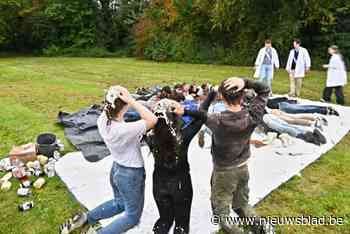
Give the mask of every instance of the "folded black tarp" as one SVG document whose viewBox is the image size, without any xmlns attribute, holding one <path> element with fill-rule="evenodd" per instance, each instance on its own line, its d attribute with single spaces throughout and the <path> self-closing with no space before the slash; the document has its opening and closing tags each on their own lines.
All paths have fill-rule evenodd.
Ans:
<svg viewBox="0 0 350 234">
<path fill-rule="evenodd" d="M 58 123 L 64 126 L 64 132 L 66 137 L 77 149 L 81 151 L 87 161 L 95 162 L 100 160 L 109 155 L 110 153 L 98 131 L 97 124 L 97 120 L 102 112 L 102 107 L 98 105 L 94 105 L 83 109 L 78 112 L 72 114 L 64 112 L 59 112 L 58 117 Z"/>
</svg>

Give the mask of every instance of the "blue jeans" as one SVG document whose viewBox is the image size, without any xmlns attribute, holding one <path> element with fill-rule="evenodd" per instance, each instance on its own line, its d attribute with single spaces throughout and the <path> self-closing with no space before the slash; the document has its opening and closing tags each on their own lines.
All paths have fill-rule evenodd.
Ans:
<svg viewBox="0 0 350 234">
<path fill-rule="evenodd" d="M 269 86 L 270 90 L 272 90 L 272 86 L 273 72 L 273 65 L 262 64 L 261 67 L 260 74 L 260 78 L 259 80 Z"/>
<path fill-rule="evenodd" d="M 306 105 L 292 104 L 285 102 L 281 102 L 283 103 L 279 103 L 279 109 L 284 112 L 292 114 L 307 113 L 317 113 L 321 114 L 326 115 L 328 111 L 328 108 L 324 106 Z"/>
<path fill-rule="evenodd" d="M 270 128 L 280 133 L 286 133 L 294 137 L 298 137 L 301 135 L 306 133 L 307 131 L 307 129 L 303 127 L 290 124 L 289 124 L 285 121 L 272 114 L 265 114 L 263 118 L 264 123 Z"/>
<path fill-rule="evenodd" d="M 112 168 L 110 175 L 110 181 L 114 194 L 114 199 L 106 202 L 97 207 L 88 213 L 88 223 L 92 225 L 96 224 L 99 220 L 109 218 L 121 213 L 123 214 L 107 226 L 99 230 L 97 234 L 119 234 L 125 232 L 138 224 L 141 217 L 144 205 L 145 176 L 145 172 L 144 168 L 134 168 L 124 167 L 114 162 Z"/>
</svg>

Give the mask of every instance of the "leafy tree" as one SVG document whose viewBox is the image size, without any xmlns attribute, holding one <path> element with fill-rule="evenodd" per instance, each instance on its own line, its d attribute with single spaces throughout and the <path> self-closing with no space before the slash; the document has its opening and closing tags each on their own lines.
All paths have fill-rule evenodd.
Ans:
<svg viewBox="0 0 350 234">
<path fill-rule="evenodd" d="M 282 59 L 287 57 L 293 37 L 301 37 L 303 45 L 310 50 L 313 60 L 313 64 L 320 64 L 326 62 L 327 58 L 326 48 L 331 44 L 338 44 L 343 50 L 345 57 L 350 54 L 350 1 L 318 0 L 298 0 L 292 1 L 276 0 L 123 0 L 1 0 L 0 4 L 0 47 L 4 49 L 25 50 L 43 50 L 49 54 L 59 54 L 77 51 L 96 51 L 100 54 L 102 50 L 114 51 L 127 48 L 132 50 L 135 55 L 159 61 L 175 61 L 220 63 L 240 65 L 252 65 L 258 49 L 262 46 L 264 39 L 271 38 Z"/>
</svg>

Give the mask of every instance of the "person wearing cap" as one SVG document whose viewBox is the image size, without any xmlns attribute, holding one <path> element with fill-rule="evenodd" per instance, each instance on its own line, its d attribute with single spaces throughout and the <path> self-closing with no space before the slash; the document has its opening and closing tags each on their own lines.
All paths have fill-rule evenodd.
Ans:
<svg viewBox="0 0 350 234">
<path fill-rule="evenodd" d="M 255 128 L 262 120 L 270 91 L 269 87 L 264 83 L 247 79 L 235 78 L 230 78 L 221 82 L 218 90 L 223 100 L 227 110 L 217 113 L 209 114 L 205 111 L 191 111 L 181 108 L 175 111 L 179 114 L 188 115 L 201 119 L 204 123 L 212 132 L 212 141 L 211 152 L 213 160 L 213 169 L 211 183 L 211 201 L 214 217 L 219 221 L 220 227 L 229 233 L 244 233 L 242 229 L 235 224 L 228 218 L 232 209 L 241 217 L 252 217 L 254 221 L 252 228 L 258 233 L 267 233 L 266 227 L 273 228 L 267 224 L 262 225 L 254 211 L 248 204 L 249 198 L 249 192 L 248 183 L 249 179 L 248 160 L 251 156 L 249 140 Z M 241 107 L 245 89 L 253 89 L 257 94 L 250 104 L 247 108 Z"/>
<path fill-rule="evenodd" d="M 311 59 L 309 54 L 306 48 L 300 46 L 301 42 L 300 39 L 294 39 L 293 42 L 293 49 L 291 49 L 289 55 L 286 67 L 286 71 L 289 73 L 290 87 L 289 96 L 292 97 L 300 97 L 302 85 L 303 78 L 304 78 L 306 73 L 310 70 L 311 64 Z"/>
<path fill-rule="evenodd" d="M 338 47 L 335 45 L 328 47 L 328 52 L 331 56 L 331 57 L 328 64 L 323 65 L 324 68 L 328 69 L 327 73 L 327 77 L 326 86 L 323 91 L 323 98 L 320 100 L 326 102 L 331 102 L 331 98 L 333 91 L 334 90 L 335 90 L 336 100 L 337 104 L 343 105 L 345 104 L 345 100 L 343 91 L 343 87 L 347 84 L 347 78 L 346 67 L 343 60 L 342 56 L 339 51 Z"/>
<path fill-rule="evenodd" d="M 270 39 L 266 39 L 268 40 L 265 40 L 265 46 L 259 50 L 259 52 L 255 62 L 255 66 L 256 70 L 254 76 L 255 78 L 259 78 L 260 81 L 263 82 L 269 86 L 270 90 L 272 90 L 272 82 L 275 68 L 278 69 L 280 65 L 279 66 L 279 61 L 278 54 L 275 48 L 272 47 L 272 42 Z"/>
<path fill-rule="evenodd" d="M 108 91 L 105 98 L 105 106 L 103 112 L 97 121 L 99 132 L 111 153 L 113 159 L 113 163 L 110 175 L 110 181 L 113 191 L 114 197 L 90 211 L 86 213 L 81 213 L 70 219 L 60 227 L 61 234 L 67 234 L 88 223 L 90 226 L 86 233 L 91 234 L 118 234 L 123 233 L 132 228 L 138 224 L 144 207 L 145 173 L 143 158 L 141 152 L 141 139 L 145 133 L 156 125 L 158 118 L 150 111 L 145 107 L 133 99 L 126 88 L 119 86 L 113 86 Z M 141 120 L 134 122 L 124 122 L 124 115 L 130 106 L 141 116 Z M 96 231 L 93 226 L 100 220 L 109 218 L 122 214 L 107 226 Z"/>
</svg>

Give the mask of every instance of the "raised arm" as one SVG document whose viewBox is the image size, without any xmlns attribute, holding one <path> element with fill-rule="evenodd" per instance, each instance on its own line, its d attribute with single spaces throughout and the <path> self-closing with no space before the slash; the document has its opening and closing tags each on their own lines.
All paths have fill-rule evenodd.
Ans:
<svg viewBox="0 0 350 234">
<path fill-rule="evenodd" d="M 209 93 L 207 97 L 202 103 L 198 111 L 186 111 L 190 113 L 186 113 L 185 109 L 184 111 L 187 115 L 191 115 L 194 119 L 190 125 L 184 129 L 183 130 L 183 135 L 184 143 L 189 145 L 194 136 L 198 133 L 202 126 L 206 121 L 207 117 L 207 112 L 210 105 L 215 98 L 217 94 L 214 90 Z"/>
<path fill-rule="evenodd" d="M 188 115 L 198 120 L 202 121 L 202 123 L 205 123 L 207 119 L 207 112 L 210 105 L 217 95 L 217 91 L 213 90 L 209 92 L 208 97 L 204 100 L 199 109 L 200 110 L 195 111 L 185 110 L 187 109 L 181 110 L 180 109 L 180 114 L 187 115 Z M 182 112 L 184 113 L 181 113 Z"/>
<path fill-rule="evenodd" d="M 201 104 L 199 110 L 204 111 L 208 111 L 209 107 L 211 104 L 215 99 L 217 95 L 217 91 L 214 90 L 216 89 L 212 89 L 209 93 L 207 97 Z"/>
<path fill-rule="evenodd" d="M 148 130 L 154 127 L 156 124 L 158 120 L 158 118 L 148 109 L 144 106 L 138 102 L 133 98 L 132 98 L 127 89 L 121 87 L 121 92 L 120 99 L 127 103 L 137 111 L 140 115 L 141 119 L 142 119 L 146 122 L 146 126 L 147 130 Z"/>
<path fill-rule="evenodd" d="M 244 79 L 245 85 L 244 89 L 253 89 L 257 94 L 258 95 L 254 98 L 249 106 L 249 112 L 255 122 L 258 123 L 262 121 L 262 118 L 265 113 L 265 108 L 267 103 L 270 90 L 268 86 L 261 82 L 247 79 Z"/>
</svg>

